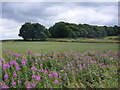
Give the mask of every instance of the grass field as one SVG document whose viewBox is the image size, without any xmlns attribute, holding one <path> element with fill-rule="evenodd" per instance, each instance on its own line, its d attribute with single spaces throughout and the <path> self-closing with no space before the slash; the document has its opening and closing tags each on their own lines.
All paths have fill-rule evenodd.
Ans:
<svg viewBox="0 0 120 90">
<path fill-rule="evenodd" d="M 48 41 L 61 42 L 78 42 L 79 43 L 84 42 L 88 43 L 86 42 L 93 43 L 118 43 L 119 41 L 119 37 L 117 36 L 107 36 L 103 38 L 85 38 L 83 37 L 74 39 L 68 38 L 49 38 Z"/>
<path fill-rule="evenodd" d="M 69 51 L 73 50 L 71 51 L 76 51 L 81 53 L 86 51 L 87 50 L 105 50 L 103 51 L 108 50 L 118 50 L 118 44 L 116 43 L 75 43 L 71 42 L 73 43 L 65 42 L 13 42 L 9 41 L 11 42 L 3 42 L 2 45 L 2 50 L 3 48 L 2 52 L 4 49 L 9 50 L 9 52 L 24 53 L 26 52 L 26 50 L 30 49 L 35 53 L 37 53 L 41 51 L 41 52 L 45 52 L 53 49 L 59 51 Z"/>
<path fill-rule="evenodd" d="M 3 61 L 2 66 L 2 83 L 1 81 L 2 88 L 118 88 L 118 74 L 120 74 L 120 73 L 117 72 L 118 68 L 118 43 L 88 43 L 68 42 L 56 42 L 50 41 L 52 42 L 46 41 L 38 41 L 30 42 L 32 41 L 27 42 L 21 41 L 7 40 L 9 41 L 2 42 L 2 51 L 0 55 L 4 56 L 0 60 Z"/>
</svg>

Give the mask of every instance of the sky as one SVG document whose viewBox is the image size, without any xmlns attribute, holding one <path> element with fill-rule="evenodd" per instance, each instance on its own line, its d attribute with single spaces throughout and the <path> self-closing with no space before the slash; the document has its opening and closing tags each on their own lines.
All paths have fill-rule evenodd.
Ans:
<svg viewBox="0 0 120 90">
<path fill-rule="evenodd" d="M 39 23 L 43 25 L 48 28 L 53 25 L 57 22 L 62 21 L 66 22 L 80 24 L 78 23 L 85 24 L 83 23 L 93 25 L 104 26 L 102 25 L 111 26 L 118 25 L 118 3 L 116 2 L 1 2 L 0 5 L 2 8 L 0 9 L 2 14 L 2 18 L 1 16 L 0 19 L 2 22 L 1 24 L 0 22 L 0 31 L 2 34 L 2 38 L 0 38 L 1 39 L 20 39 L 19 35 L 18 37 L 19 31 L 19 30 L 24 23 L 27 22 Z"/>
</svg>

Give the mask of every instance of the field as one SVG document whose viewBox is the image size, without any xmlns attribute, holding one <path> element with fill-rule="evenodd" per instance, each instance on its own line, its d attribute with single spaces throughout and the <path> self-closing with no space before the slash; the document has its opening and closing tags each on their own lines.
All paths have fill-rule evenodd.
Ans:
<svg viewBox="0 0 120 90">
<path fill-rule="evenodd" d="M 2 47 L 3 51 L 5 49 L 9 50 L 9 52 L 20 53 L 25 53 L 26 51 L 26 50 L 30 49 L 35 53 L 37 53 L 41 51 L 42 52 L 48 51 L 53 49 L 59 51 L 74 51 L 82 53 L 86 51 L 87 50 L 118 50 L 118 44 L 116 43 L 76 43 L 72 42 L 72 43 L 67 42 L 69 43 L 63 42 L 13 42 L 9 41 L 11 42 L 4 42 L 2 43 Z"/>
<path fill-rule="evenodd" d="M 45 41 L 39 42 L 33 41 L 35 42 L 12 41 L 8 41 L 6 42 L 2 42 L 2 56 L 1 61 L 3 62 L 2 65 L 2 88 L 118 88 L 118 76 L 120 73 L 116 71 L 118 71 L 118 44 L 116 43 L 88 43 L 68 42 L 56 42 L 50 41 L 52 42 Z"/>
</svg>

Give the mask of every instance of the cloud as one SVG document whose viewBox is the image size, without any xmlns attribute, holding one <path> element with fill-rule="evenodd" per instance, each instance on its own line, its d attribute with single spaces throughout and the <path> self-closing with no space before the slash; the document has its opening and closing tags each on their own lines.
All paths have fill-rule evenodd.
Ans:
<svg viewBox="0 0 120 90">
<path fill-rule="evenodd" d="M 81 2 L 77 3 L 73 2 L 70 3 L 70 2 L 49 2 L 25 2 L 5 2 L 3 3 L 2 4 L 2 14 L 3 24 L 1 29 L 2 29 L 3 34 L 3 38 L 18 38 L 17 34 L 18 36 L 19 29 L 23 23 L 28 22 L 37 22 L 47 27 L 49 27 L 53 25 L 55 23 L 61 21 L 69 22 L 73 23 L 77 23 L 77 24 L 81 23 L 85 23 L 93 25 L 105 25 L 110 26 L 117 25 L 118 15 L 117 7 L 117 3 L 113 3 L 107 2 L 106 3 L 100 2 L 92 2 L 94 3 L 88 2 Z"/>
<path fill-rule="evenodd" d="M 4 19 L 2 19 L 2 25 L 0 25 L 0 32 L 2 32 L 2 37 L 1 35 L 2 39 L 6 39 L 19 38 L 18 35 L 21 24 L 16 22 L 12 20 Z M 0 18 L 0 20 L 1 20 L 1 19 Z"/>
</svg>

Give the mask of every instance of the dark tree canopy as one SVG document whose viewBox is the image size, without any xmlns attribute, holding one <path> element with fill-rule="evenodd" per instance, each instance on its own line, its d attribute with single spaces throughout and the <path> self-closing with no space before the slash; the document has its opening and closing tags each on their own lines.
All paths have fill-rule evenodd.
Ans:
<svg viewBox="0 0 120 90">
<path fill-rule="evenodd" d="M 24 24 L 23 24 L 21 28 L 20 27 L 20 31 L 19 36 L 23 38 L 25 40 L 46 40 L 46 38 L 75 38 L 82 37 L 95 38 L 99 38 L 107 36 L 115 36 L 120 35 L 120 27 L 116 25 L 112 27 L 110 26 L 111 27 L 103 26 L 95 26 L 87 24 L 77 24 L 65 22 L 58 22 L 56 23 L 48 29 L 44 26 L 38 23 L 32 23 L 28 22 Z"/>
<path fill-rule="evenodd" d="M 95 38 L 99 38 L 107 36 L 113 36 L 120 35 L 120 27 L 119 27 L 115 25 L 114 27 L 100 26 L 95 26 L 87 24 L 77 24 L 71 23 L 61 22 L 57 22 L 59 23 L 54 23 L 56 24 L 52 26 L 49 28 L 50 34 L 51 32 L 51 37 L 56 38 L 66 38 L 64 37 L 73 38 L 82 37 Z"/>
<path fill-rule="evenodd" d="M 49 31 L 45 28 L 46 27 L 38 23 L 32 23 L 28 22 L 23 25 L 22 26 L 20 29 L 20 31 L 19 36 L 23 38 L 25 40 L 45 40 L 48 36 L 49 38 L 50 34 Z"/>
</svg>

